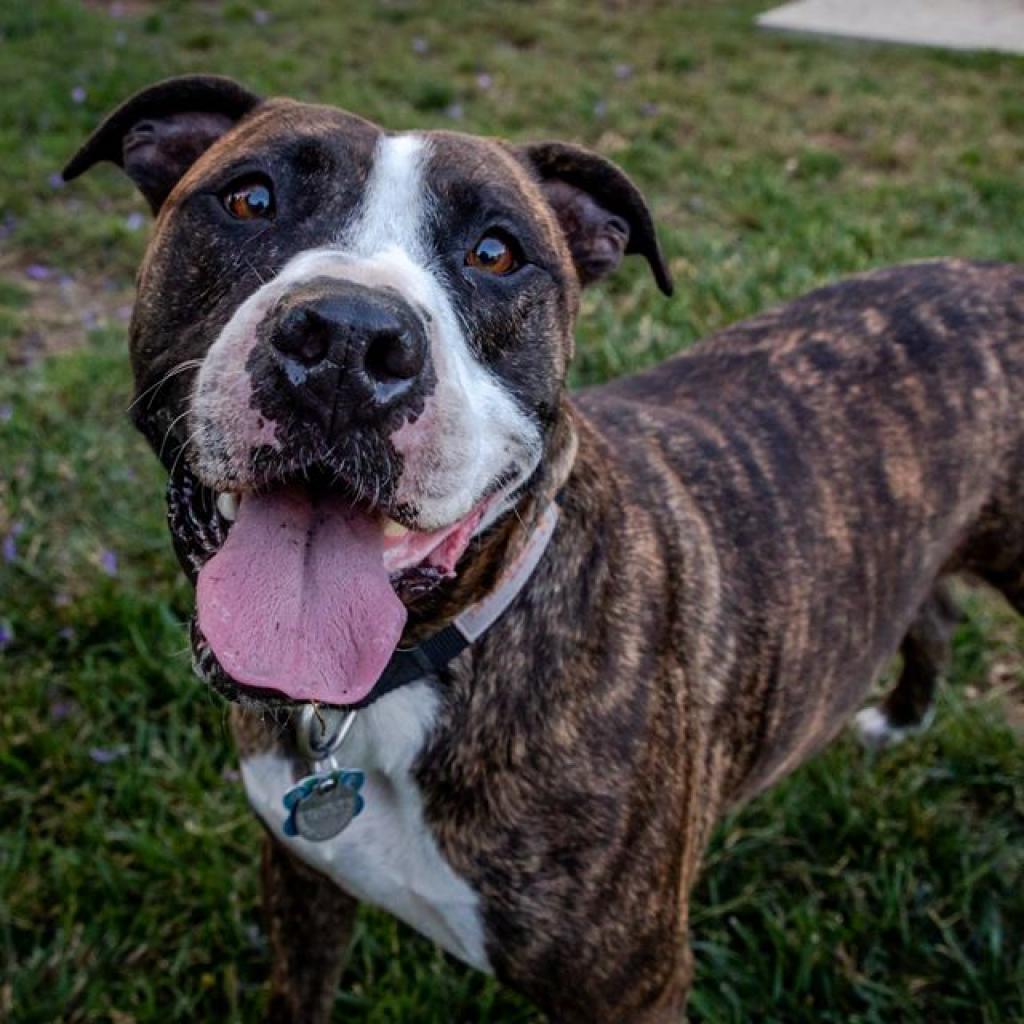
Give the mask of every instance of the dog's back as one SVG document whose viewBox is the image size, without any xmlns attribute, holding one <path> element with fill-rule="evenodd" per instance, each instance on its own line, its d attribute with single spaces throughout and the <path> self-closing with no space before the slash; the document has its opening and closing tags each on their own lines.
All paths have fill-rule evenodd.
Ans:
<svg viewBox="0 0 1024 1024">
<path fill-rule="evenodd" d="M 737 757 L 733 780 L 737 796 L 759 790 L 832 737 L 903 640 L 910 676 L 938 674 L 947 630 L 934 624 L 948 603 L 935 588 L 943 575 L 966 568 L 997 586 L 1024 612 L 1024 269 L 1008 265 L 943 262 L 902 266 L 848 280 L 727 330 L 658 368 L 579 395 L 580 406 L 637 492 L 673 526 L 708 539 L 715 558 L 695 544 L 672 598 L 681 625 L 680 654 L 700 677 L 720 680 L 720 725 L 750 754 Z M 655 443 L 621 442 L 642 436 Z"/>
</svg>

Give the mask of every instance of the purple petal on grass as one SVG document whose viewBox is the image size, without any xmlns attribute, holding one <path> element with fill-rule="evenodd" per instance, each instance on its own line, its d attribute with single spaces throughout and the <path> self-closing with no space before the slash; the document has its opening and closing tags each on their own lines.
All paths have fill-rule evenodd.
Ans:
<svg viewBox="0 0 1024 1024">
<path fill-rule="evenodd" d="M 240 781 L 241 777 L 240 773 L 237 769 L 228 767 L 222 770 L 221 777 L 224 781 L 231 782 L 236 782 Z"/>
<path fill-rule="evenodd" d="M 625 80 L 631 78 L 633 74 L 633 68 L 630 64 L 624 63 L 615 64 L 614 71 L 615 77 L 620 80 Z"/>
<path fill-rule="evenodd" d="M 118 559 L 116 553 L 109 549 L 104 549 L 100 557 L 100 563 L 103 570 L 108 576 L 115 577 L 118 575 Z"/>
<path fill-rule="evenodd" d="M 450 104 L 446 110 L 446 116 L 453 120 L 461 120 L 464 115 L 464 106 L 460 103 L 458 102 Z"/>
<path fill-rule="evenodd" d="M 110 748 L 98 747 L 92 747 L 89 751 L 89 756 L 95 763 L 103 765 L 109 764 L 124 756 L 128 750 L 127 745 L 118 745 L 120 746 Z"/>
<path fill-rule="evenodd" d="M 17 557 L 17 546 L 16 539 L 24 530 L 24 523 L 19 521 L 13 524 L 10 530 L 4 538 L 1 546 L 3 560 L 8 563 L 12 563 Z"/>
<path fill-rule="evenodd" d="M 124 322 L 126 322 L 131 319 L 133 308 L 129 303 L 128 305 L 123 305 L 118 307 L 115 312 L 118 319 Z"/>
<path fill-rule="evenodd" d="M 63 640 L 69 642 L 75 637 L 75 631 L 73 627 L 69 626 L 64 626 L 58 632 L 58 636 Z"/>
<path fill-rule="evenodd" d="M 271 17 L 270 12 L 264 9 L 258 9 L 253 12 L 252 18 L 255 24 L 259 26 L 264 26 L 270 23 Z"/>
<path fill-rule="evenodd" d="M 24 272 L 26 276 L 32 280 L 40 281 L 49 279 L 53 273 L 52 269 L 42 264 L 34 263 L 26 267 Z"/>
<path fill-rule="evenodd" d="M 477 74 L 476 81 L 477 86 L 482 90 L 489 90 L 493 84 L 493 77 L 488 73 L 483 73 Z"/>
<path fill-rule="evenodd" d="M 60 591 L 54 594 L 54 605 L 59 608 L 66 607 L 72 603 L 71 595 L 66 592 Z"/>
<path fill-rule="evenodd" d="M 128 215 L 125 221 L 125 225 L 129 231 L 137 231 L 145 224 L 145 218 L 143 214 L 137 211 L 135 211 Z"/>
<path fill-rule="evenodd" d="M 8 403 L 0 404 L 0 422 L 10 422 L 13 417 L 13 409 L 12 405 Z"/>
<path fill-rule="evenodd" d="M 65 187 L 65 183 L 62 175 L 58 172 L 53 172 L 48 177 L 48 183 L 51 188 L 57 190 Z"/>
<path fill-rule="evenodd" d="M 80 105 L 84 102 L 87 96 L 86 90 L 81 86 L 76 86 L 71 91 L 70 95 L 73 102 Z"/>
<path fill-rule="evenodd" d="M 429 52 L 430 46 L 428 40 L 423 37 L 418 36 L 413 38 L 411 45 L 414 53 L 421 55 L 423 55 Z"/>
<path fill-rule="evenodd" d="M 0 652 L 11 644 L 14 638 L 13 630 L 11 628 L 7 623 L 0 622 Z"/>
<path fill-rule="evenodd" d="M 654 102 L 649 101 L 643 103 L 640 108 L 640 114 L 644 117 L 653 117 L 658 113 L 659 109 L 658 104 Z"/>
<path fill-rule="evenodd" d="M 79 705 L 74 700 L 67 699 L 53 701 L 50 705 L 49 711 L 51 720 L 55 722 L 63 721 L 75 715 L 79 709 Z"/>
<path fill-rule="evenodd" d="M 595 102 L 593 109 L 594 116 L 598 118 L 603 118 L 607 115 L 608 106 L 606 101 L 602 99 Z"/>
</svg>

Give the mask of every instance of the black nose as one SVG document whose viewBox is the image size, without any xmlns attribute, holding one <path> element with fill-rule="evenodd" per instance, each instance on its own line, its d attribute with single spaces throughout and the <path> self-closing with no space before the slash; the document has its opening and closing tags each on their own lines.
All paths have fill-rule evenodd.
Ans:
<svg viewBox="0 0 1024 1024">
<path fill-rule="evenodd" d="M 356 419 L 365 419 L 389 411 L 415 392 L 426 365 L 427 337 L 421 320 L 397 293 L 369 288 L 349 282 L 316 282 L 288 295 L 271 316 L 268 340 L 288 386 L 304 406 L 334 426 Z"/>
</svg>

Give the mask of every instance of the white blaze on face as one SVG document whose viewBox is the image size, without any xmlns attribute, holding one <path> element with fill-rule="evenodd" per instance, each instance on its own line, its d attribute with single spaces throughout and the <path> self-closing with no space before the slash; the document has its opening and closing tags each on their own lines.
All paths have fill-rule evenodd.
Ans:
<svg viewBox="0 0 1024 1024">
<path fill-rule="evenodd" d="M 543 443 L 539 429 L 500 381 L 474 354 L 430 252 L 429 229 L 433 212 L 425 177 L 430 142 L 419 135 L 382 136 L 378 144 L 362 205 L 331 245 L 296 254 L 278 275 L 243 302 L 210 350 L 198 377 L 193 414 L 201 474 L 207 468 L 213 478 L 224 478 L 212 465 L 204 466 L 203 439 L 219 440 L 219 450 L 236 457 L 252 443 L 251 410 L 239 408 L 239 376 L 247 382 L 244 366 L 255 342 L 255 329 L 276 301 L 292 287 L 320 276 L 397 290 L 414 308 L 426 314 L 436 384 L 420 417 L 397 430 L 389 439 L 404 460 L 394 499 L 414 512 L 419 530 L 443 527 L 465 516 L 499 475 L 514 465 L 518 471 L 510 490 L 530 477 L 539 460 Z M 238 436 L 240 423 L 250 436 Z"/>
<path fill-rule="evenodd" d="M 424 180 L 424 166 L 430 151 L 423 137 L 411 135 L 383 136 L 378 143 L 361 210 L 339 240 L 339 245 L 350 257 L 367 259 L 392 250 L 400 250 L 418 265 L 424 265 L 428 259 L 424 234 L 425 222 L 429 211 Z"/>
</svg>

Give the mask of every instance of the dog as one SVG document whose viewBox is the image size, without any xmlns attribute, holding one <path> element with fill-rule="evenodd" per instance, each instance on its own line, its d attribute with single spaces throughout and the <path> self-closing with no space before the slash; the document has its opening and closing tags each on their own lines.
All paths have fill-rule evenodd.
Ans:
<svg viewBox="0 0 1024 1024">
<path fill-rule="evenodd" d="M 191 640 L 198 674 L 231 699 L 246 792 L 267 830 L 262 873 L 273 966 L 268 1018 L 312 1024 L 328 1020 L 359 899 L 384 907 L 459 958 L 523 993 L 555 1022 L 677 1022 L 692 981 L 687 902 L 715 821 L 819 752 L 846 724 L 892 657 L 902 653 L 902 673 L 888 698 L 856 719 L 865 741 L 880 747 L 925 724 L 956 616 L 946 581 L 964 571 L 991 583 L 1024 612 L 1024 269 L 947 260 L 885 269 L 830 286 L 723 332 L 654 369 L 570 396 L 566 384 L 581 293 L 634 253 L 645 259 L 663 293 L 673 289 L 644 197 L 620 168 L 584 148 L 557 142 L 522 145 L 442 131 L 393 133 L 338 109 L 258 96 L 225 77 L 193 75 L 160 82 L 130 98 L 100 125 L 65 169 L 70 180 L 104 159 L 122 167 L 156 214 L 131 326 L 133 418 L 168 469 L 171 537 L 198 594 Z M 326 800 L 326 826 L 307 801 L 311 786 Z"/>
</svg>

